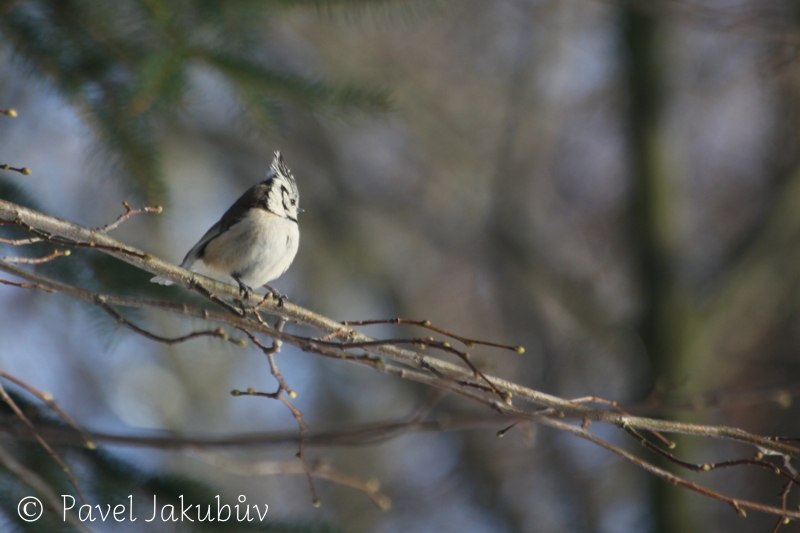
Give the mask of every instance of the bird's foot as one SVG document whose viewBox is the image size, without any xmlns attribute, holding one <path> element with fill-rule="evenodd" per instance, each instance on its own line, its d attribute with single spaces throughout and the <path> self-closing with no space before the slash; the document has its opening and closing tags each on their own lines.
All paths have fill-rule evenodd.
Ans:
<svg viewBox="0 0 800 533">
<path fill-rule="evenodd" d="M 245 284 L 238 278 L 234 278 L 237 282 L 240 290 L 240 294 L 242 298 L 243 302 L 248 301 L 252 295 L 254 291 L 252 288 Z"/>
<path fill-rule="evenodd" d="M 268 289 L 269 292 L 265 296 L 265 298 L 270 295 L 271 295 L 273 299 L 277 300 L 277 308 L 282 308 L 287 300 L 287 296 L 280 293 L 269 285 L 265 284 L 264 287 Z"/>
</svg>

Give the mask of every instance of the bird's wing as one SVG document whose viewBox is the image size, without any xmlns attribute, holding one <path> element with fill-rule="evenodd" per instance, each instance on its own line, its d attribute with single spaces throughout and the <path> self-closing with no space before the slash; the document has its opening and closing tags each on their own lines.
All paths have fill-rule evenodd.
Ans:
<svg viewBox="0 0 800 533">
<path fill-rule="evenodd" d="M 225 232 L 237 223 L 242 220 L 250 209 L 259 205 L 259 200 L 265 198 L 263 189 L 266 186 L 261 182 L 247 190 L 224 214 L 219 221 L 209 229 L 186 255 L 181 265 L 182 268 L 189 269 L 197 260 L 202 258 L 206 247 L 211 241 Z"/>
</svg>

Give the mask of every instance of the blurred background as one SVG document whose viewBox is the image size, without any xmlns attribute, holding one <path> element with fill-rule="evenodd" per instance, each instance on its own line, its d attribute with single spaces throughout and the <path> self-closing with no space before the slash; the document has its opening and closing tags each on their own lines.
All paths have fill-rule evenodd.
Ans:
<svg viewBox="0 0 800 533">
<path fill-rule="evenodd" d="M 401 317 L 424 319 L 464 335 L 527 347 L 525 355 L 480 349 L 473 359 L 483 371 L 562 397 L 600 396 L 618 401 L 637 414 L 732 426 L 767 435 L 797 436 L 800 365 L 800 231 L 798 3 L 788 0 L 645 1 L 555 0 L 349 2 L 178 0 L 0 0 L 0 106 L 17 110 L 18 118 L 0 117 L 0 162 L 33 170 L 30 176 L 0 170 L 0 196 L 86 226 L 102 227 L 124 211 L 121 203 L 164 205 L 163 214 L 135 216 L 113 235 L 175 264 L 245 189 L 264 178 L 274 150 L 281 150 L 298 183 L 303 208 L 300 251 L 292 267 L 274 286 L 296 303 L 338 320 Z M 694 532 L 770 531 L 775 519 L 754 514 L 743 520 L 725 505 L 667 485 L 587 443 L 545 428 L 525 427 L 496 440 L 494 429 L 408 434 L 379 445 L 308 449 L 310 460 L 324 458 L 341 471 L 380 481 L 393 506 L 381 512 L 362 492 L 317 480 L 322 506 L 314 508 L 303 476 L 243 477 L 197 459 L 191 452 L 107 445 L 98 453 L 61 450 L 94 501 L 104 503 L 139 495 L 217 494 L 269 505 L 269 531 L 428 532 Z M 96 309 L 58 296 L 0 286 L 0 368 L 50 393 L 83 427 L 112 433 L 228 436 L 257 431 L 296 431 L 296 422 L 282 404 L 263 398 L 231 397 L 231 389 L 275 389 L 266 359 L 258 350 L 202 339 L 167 348 L 133 334 Z M 427 396 L 425 388 L 286 347 L 277 359 L 313 432 L 404 418 Z M 80 252 L 40 267 L 50 275 L 105 292 L 184 299 L 183 290 L 152 285 L 147 274 L 96 253 Z M 780 479 L 745 467 L 689 477 L 734 496 L 779 505 Z M 1 531 L 73 531 L 57 521 L 26 524 L 16 517 L 16 503 L 31 490 L 0 468 Z M 676 451 L 687 461 L 703 463 L 751 456 L 752 449 L 682 438 Z M 5 436 L 1 441 L 63 494 L 71 490 L 50 458 L 36 447 Z M 205 325 L 142 312 L 127 315 L 139 325 L 171 337 Z M 243 464 L 293 459 L 295 445 L 220 451 Z M 225 524 L 174 526 L 141 522 L 119 526 L 92 524 L 97 531 L 224 531 Z M 466 402 L 445 396 L 432 411 L 436 417 L 488 413 Z M 615 430 L 594 425 L 595 433 L 646 457 L 646 451 Z M 1 256 L 46 255 L 54 247 L 2 248 Z M 410 331 L 376 326 L 371 335 L 396 336 Z"/>
</svg>

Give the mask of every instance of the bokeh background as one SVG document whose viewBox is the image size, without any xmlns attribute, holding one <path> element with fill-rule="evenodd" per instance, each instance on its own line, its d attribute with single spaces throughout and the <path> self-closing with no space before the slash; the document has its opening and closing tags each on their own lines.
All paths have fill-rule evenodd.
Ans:
<svg viewBox="0 0 800 533">
<path fill-rule="evenodd" d="M 0 117 L 0 162 L 32 169 L 31 176 L 0 172 L 0 196 L 81 224 L 100 227 L 124 211 L 120 203 L 164 205 L 164 214 L 136 216 L 114 233 L 120 239 L 175 263 L 244 190 L 264 177 L 274 150 L 281 150 L 298 183 L 303 208 L 300 251 L 290 271 L 274 284 L 294 302 L 336 319 L 422 317 L 465 335 L 526 346 L 525 355 L 483 350 L 473 360 L 485 371 L 564 398 L 595 395 L 621 402 L 639 414 L 740 427 L 761 434 L 798 436 L 800 424 L 793 401 L 798 387 L 800 240 L 798 5 L 790 0 L 644 1 L 552 0 L 357 2 L 162 0 L 31 0 L 0 2 L 0 106 L 16 108 L 18 118 Z M 545 428 L 527 427 L 496 440 L 493 429 L 403 435 L 380 445 L 309 449 L 311 459 L 324 458 L 341 471 L 379 480 L 394 506 L 382 512 L 361 492 L 317 480 L 323 505 L 315 510 L 303 476 L 245 478 L 205 463 L 191 453 L 104 445 L 102 458 L 63 449 L 93 498 L 102 503 L 143 488 L 167 496 L 195 490 L 269 504 L 270 530 L 374 532 L 696 532 L 770 531 L 775 519 L 751 514 L 746 521 L 718 502 L 665 485 L 609 453 Z M 262 353 L 202 339 L 167 348 L 136 336 L 96 309 L 52 295 L 0 286 L 0 368 L 50 393 L 84 427 L 113 433 L 229 436 L 253 431 L 294 431 L 297 425 L 283 405 L 263 398 L 230 397 L 231 389 L 273 390 L 274 382 Z M 313 432 L 401 419 L 426 397 L 426 389 L 353 366 L 288 349 L 277 359 Z M 147 274 L 96 254 L 79 252 L 41 268 L 49 274 L 103 291 L 181 299 L 181 289 L 151 286 Z M 764 472 L 741 469 L 690 477 L 735 496 L 778 505 L 781 482 Z M 25 524 L 15 517 L 16 502 L 30 490 L 0 468 L 0 528 L 4 531 L 70 531 L 58 523 Z M 682 458 L 699 463 L 746 457 L 752 449 L 680 438 Z M 70 490 L 46 455 L 5 435 L 2 442 L 64 492 Z M 131 319 L 165 336 L 185 333 L 204 325 L 141 312 Z M 226 456 L 244 462 L 292 460 L 295 446 L 225 450 Z M 93 526 L 99 531 L 191 531 L 204 529 L 140 523 Z M 451 397 L 435 406 L 434 416 L 487 413 Z M 597 434 L 644 455 L 634 441 L 598 425 Z M 4 246 L 1 255 L 48 254 L 52 247 L 24 250 Z M 376 327 L 374 335 L 398 335 L 391 327 Z"/>
</svg>

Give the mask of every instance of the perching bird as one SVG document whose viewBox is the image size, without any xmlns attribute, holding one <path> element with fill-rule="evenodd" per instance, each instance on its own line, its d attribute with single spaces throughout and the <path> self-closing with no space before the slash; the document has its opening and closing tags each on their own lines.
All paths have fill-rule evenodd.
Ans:
<svg viewBox="0 0 800 533">
<path fill-rule="evenodd" d="M 302 210 L 299 206 L 299 195 L 294 177 L 284 163 L 280 152 L 275 152 L 267 179 L 247 190 L 203 236 L 187 254 L 180 267 L 214 277 L 228 276 L 237 282 L 243 295 L 248 298 L 254 287 L 259 287 L 280 276 L 288 269 L 298 251 L 299 235 L 297 216 Z M 173 282 L 159 276 L 151 278 L 152 282 L 169 285 Z"/>
</svg>

